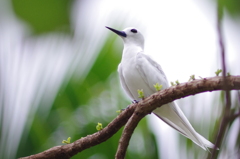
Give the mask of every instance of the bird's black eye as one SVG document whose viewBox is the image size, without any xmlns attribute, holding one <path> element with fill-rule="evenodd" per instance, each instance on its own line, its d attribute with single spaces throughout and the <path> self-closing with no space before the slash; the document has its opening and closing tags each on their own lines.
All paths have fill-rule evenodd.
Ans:
<svg viewBox="0 0 240 159">
<path fill-rule="evenodd" d="M 135 29 L 131 29 L 131 32 L 136 33 L 137 33 L 137 30 Z"/>
</svg>

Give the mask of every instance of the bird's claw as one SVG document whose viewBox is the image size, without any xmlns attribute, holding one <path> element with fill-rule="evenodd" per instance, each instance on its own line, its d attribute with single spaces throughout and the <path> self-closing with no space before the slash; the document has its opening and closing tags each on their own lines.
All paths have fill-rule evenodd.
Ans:
<svg viewBox="0 0 240 159">
<path fill-rule="evenodd" d="M 129 105 L 125 108 L 121 109 L 121 111 L 123 111 L 129 108 L 131 106 Z"/>
<path fill-rule="evenodd" d="M 133 99 L 132 104 L 135 104 L 139 102 L 140 101 L 134 100 Z M 120 110 L 123 111 L 129 108 L 131 105 L 129 105 L 125 108 Z"/>
<path fill-rule="evenodd" d="M 135 104 L 139 102 L 140 101 L 134 100 L 133 99 L 132 103 Z"/>
</svg>

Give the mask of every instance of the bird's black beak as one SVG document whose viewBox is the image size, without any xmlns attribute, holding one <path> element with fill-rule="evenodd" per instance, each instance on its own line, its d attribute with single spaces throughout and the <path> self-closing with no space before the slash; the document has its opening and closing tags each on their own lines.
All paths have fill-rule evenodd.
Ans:
<svg viewBox="0 0 240 159">
<path fill-rule="evenodd" d="M 123 37 L 127 37 L 126 33 L 123 31 L 119 31 L 112 28 L 106 26 L 106 28 L 107 28 L 112 31 L 118 35 Z"/>
</svg>

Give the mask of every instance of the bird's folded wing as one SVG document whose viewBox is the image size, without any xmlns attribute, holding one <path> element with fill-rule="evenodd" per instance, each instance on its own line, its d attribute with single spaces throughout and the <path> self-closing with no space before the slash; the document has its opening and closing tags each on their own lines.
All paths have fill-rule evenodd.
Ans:
<svg viewBox="0 0 240 159">
<path fill-rule="evenodd" d="M 138 53 L 136 56 L 136 59 L 137 69 L 142 78 L 145 82 L 153 91 L 154 93 L 155 89 L 153 86 L 154 84 L 158 83 L 161 85 L 163 85 L 163 89 L 168 88 L 169 86 L 167 79 L 161 67 L 158 63 L 153 60 L 148 56 L 142 53 Z"/>
<path fill-rule="evenodd" d="M 134 97 L 127 86 L 125 80 L 123 76 L 121 62 L 118 67 L 119 76 L 121 85 L 122 86 L 124 90 L 131 99 L 134 100 Z"/>
</svg>

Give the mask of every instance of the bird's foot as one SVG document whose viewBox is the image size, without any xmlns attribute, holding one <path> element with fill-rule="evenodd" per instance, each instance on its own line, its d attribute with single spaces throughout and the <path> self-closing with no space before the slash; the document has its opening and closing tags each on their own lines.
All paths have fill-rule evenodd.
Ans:
<svg viewBox="0 0 240 159">
<path fill-rule="evenodd" d="M 139 102 L 140 101 L 134 100 L 133 99 L 132 104 L 135 104 Z M 129 105 L 125 108 L 120 110 L 123 111 L 129 108 L 131 105 Z"/>
<path fill-rule="evenodd" d="M 127 110 L 130 106 L 129 104 L 126 108 L 121 109 L 121 111 Z"/>
<path fill-rule="evenodd" d="M 133 99 L 132 103 L 135 104 L 139 102 L 140 101 L 134 100 Z"/>
</svg>

